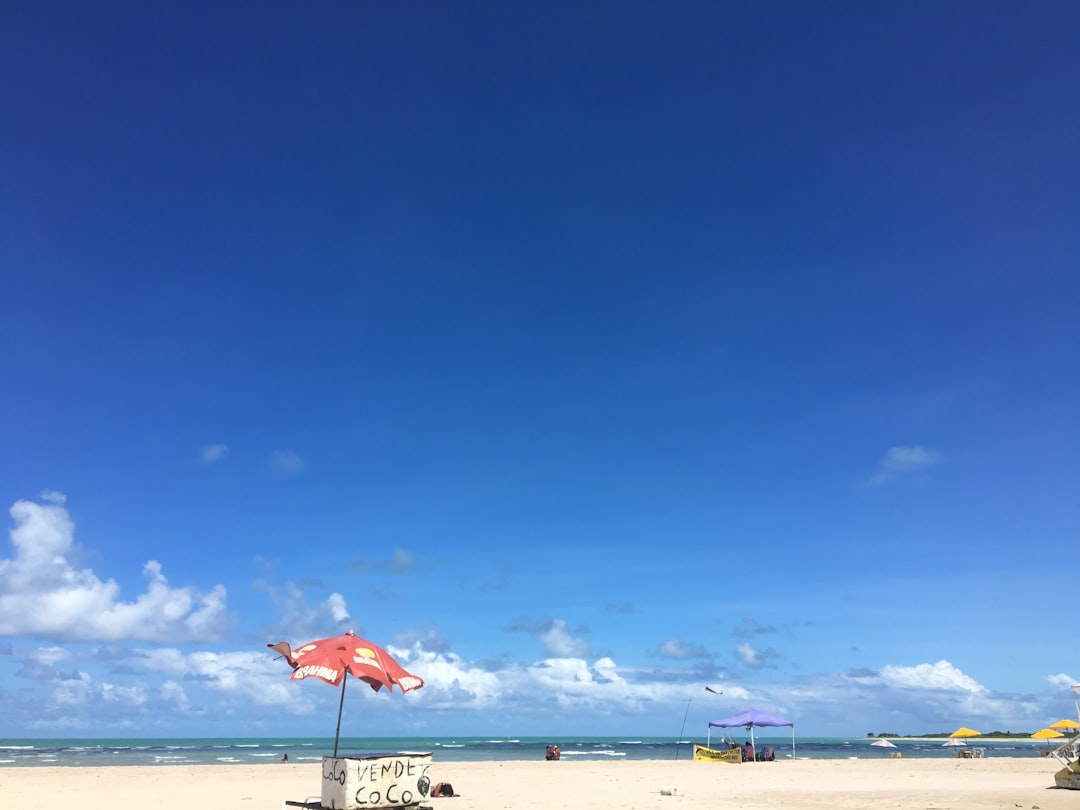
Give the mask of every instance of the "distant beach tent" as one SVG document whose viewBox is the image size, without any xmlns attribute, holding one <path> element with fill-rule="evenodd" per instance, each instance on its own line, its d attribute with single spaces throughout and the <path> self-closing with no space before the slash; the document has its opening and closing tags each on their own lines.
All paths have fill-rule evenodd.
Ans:
<svg viewBox="0 0 1080 810">
<path fill-rule="evenodd" d="M 942 747 L 966 747 L 967 743 L 960 739 L 951 739 L 944 743 Z"/>
<path fill-rule="evenodd" d="M 709 722 L 708 743 L 711 747 L 711 727 L 728 728 L 745 727 L 750 733 L 750 741 L 756 752 L 756 746 L 754 746 L 754 727 L 792 727 L 792 759 L 795 760 L 795 731 L 793 722 L 781 718 L 752 708 L 749 708 L 733 716 Z"/>
<path fill-rule="evenodd" d="M 871 747 L 888 748 L 898 748 L 895 744 L 890 741 L 886 739 L 880 739 L 872 743 L 871 742 Z"/>
</svg>

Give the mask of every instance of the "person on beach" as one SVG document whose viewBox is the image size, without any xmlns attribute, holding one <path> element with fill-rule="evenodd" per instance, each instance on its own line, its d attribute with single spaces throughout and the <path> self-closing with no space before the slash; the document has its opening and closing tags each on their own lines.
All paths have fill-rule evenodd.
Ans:
<svg viewBox="0 0 1080 810">
<path fill-rule="evenodd" d="M 288 753 L 284 754 L 281 760 L 282 763 L 287 763 L 288 761 L 288 756 L 287 754 Z"/>
</svg>

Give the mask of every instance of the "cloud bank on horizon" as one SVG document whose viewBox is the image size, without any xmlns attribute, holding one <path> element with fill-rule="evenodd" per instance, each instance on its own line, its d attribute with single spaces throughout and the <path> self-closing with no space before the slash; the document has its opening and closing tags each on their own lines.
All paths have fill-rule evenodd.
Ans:
<svg viewBox="0 0 1080 810">
<path fill-rule="evenodd" d="M 0 651 L 12 660 L 19 698 L 6 703 L 8 727 L 19 736 L 177 733 L 234 735 L 251 732 L 245 723 L 266 734 L 322 735 L 333 694 L 287 681 L 288 670 L 255 644 L 238 643 L 226 605 L 226 586 L 218 583 L 207 593 L 194 586 L 169 587 L 157 562 L 146 562 L 146 590 L 125 601 L 114 579 L 72 565 L 75 526 L 61 493 L 45 492 L 38 501 L 17 501 L 11 508 L 13 557 L 0 559 L 0 634 L 19 640 Z M 594 655 L 589 641 L 574 634 L 563 618 L 517 618 L 505 624 L 503 631 L 528 635 L 537 642 L 536 658 L 468 660 L 439 635 L 436 620 L 422 633 L 397 631 L 387 647 L 407 668 L 423 675 L 427 685 L 403 706 L 383 700 L 364 708 L 375 715 L 374 727 L 416 733 L 496 733 L 502 726 L 574 733 L 630 730 L 638 723 L 662 735 L 671 730 L 659 725 L 685 701 L 699 700 L 705 682 L 722 680 L 724 696 L 711 710 L 716 715 L 729 706 L 762 705 L 796 718 L 803 733 L 859 734 L 862 727 L 911 733 L 945 728 L 957 718 L 990 728 L 1026 728 L 1059 711 L 1061 693 L 1076 681 L 1065 673 L 1044 674 L 1028 695 L 997 694 L 947 661 L 817 673 L 757 684 L 752 673 L 783 657 L 776 649 L 758 650 L 745 641 L 733 644 L 733 665 L 716 666 L 722 651 L 672 638 L 658 640 L 651 655 L 663 663 L 618 663 L 616 654 Z M 306 602 L 311 587 L 286 581 L 275 592 L 263 582 L 275 620 L 262 625 L 264 633 L 286 634 L 297 643 L 348 629 L 352 621 L 344 595 L 332 591 L 316 604 Z M 746 618 L 731 630 L 731 636 L 774 632 Z M 2 691 L 13 697 L 16 689 L 10 682 Z"/>
</svg>

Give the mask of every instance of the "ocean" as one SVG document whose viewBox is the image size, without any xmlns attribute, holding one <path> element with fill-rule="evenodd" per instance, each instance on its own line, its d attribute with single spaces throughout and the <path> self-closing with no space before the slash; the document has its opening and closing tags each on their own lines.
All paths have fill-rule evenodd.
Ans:
<svg viewBox="0 0 1080 810">
<path fill-rule="evenodd" d="M 284 755 L 293 763 L 315 763 L 333 752 L 333 738 L 292 739 L 288 738 L 124 739 L 0 739 L 0 767 L 53 766 L 90 767 L 103 766 L 280 764 Z M 690 760 L 694 741 L 705 745 L 705 739 L 678 742 L 670 738 L 605 738 L 575 737 L 560 739 L 528 737 L 495 739 L 491 738 L 402 737 L 398 738 L 341 738 L 338 755 L 369 755 L 400 752 L 432 752 L 435 762 L 543 760 L 547 744 L 558 744 L 565 760 Z M 893 750 L 869 747 L 873 739 L 863 738 L 795 738 L 795 755 L 799 759 L 889 758 Z M 970 746 L 984 748 L 987 756 L 1035 757 L 1046 744 L 1022 740 L 971 741 Z M 953 758 L 955 749 L 943 747 L 943 739 L 897 739 L 897 751 L 905 757 L 930 758 Z M 756 736 L 757 748 L 774 747 L 777 760 L 791 759 L 792 737 Z M 712 737 L 713 746 L 720 746 L 719 737 Z M 743 734 L 735 739 L 744 743 Z"/>
</svg>

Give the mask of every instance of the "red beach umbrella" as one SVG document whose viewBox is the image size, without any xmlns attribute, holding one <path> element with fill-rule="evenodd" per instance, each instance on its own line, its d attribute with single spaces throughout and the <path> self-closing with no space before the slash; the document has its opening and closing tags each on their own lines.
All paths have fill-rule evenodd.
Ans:
<svg viewBox="0 0 1080 810">
<path fill-rule="evenodd" d="M 406 671 L 387 651 L 371 642 L 357 636 L 350 631 L 344 635 L 313 641 L 293 651 L 287 642 L 266 645 L 282 655 L 293 669 L 290 679 L 299 681 L 312 676 L 333 686 L 342 685 L 333 756 L 337 754 L 346 679 L 346 672 L 365 682 L 377 692 L 384 686 L 392 691 L 395 684 L 404 693 L 421 688 L 424 684 L 423 679 Z"/>
</svg>

